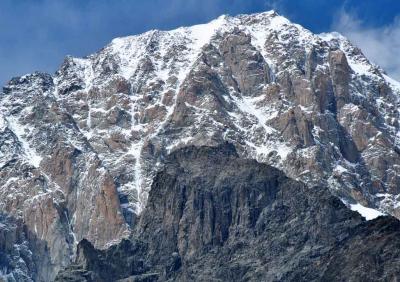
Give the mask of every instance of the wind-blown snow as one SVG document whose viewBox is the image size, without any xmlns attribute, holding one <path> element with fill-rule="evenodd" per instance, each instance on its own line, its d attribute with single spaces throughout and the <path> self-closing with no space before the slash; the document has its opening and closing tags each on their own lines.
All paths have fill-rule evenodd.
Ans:
<svg viewBox="0 0 400 282">
<path fill-rule="evenodd" d="M 383 75 L 384 79 L 393 87 L 400 93 L 400 82 L 384 74 Z"/>
<path fill-rule="evenodd" d="M 329 32 L 327 33 L 322 33 L 318 34 L 319 37 L 324 40 L 329 42 L 330 41 L 336 39 L 344 38 L 340 33 L 336 32 Z"/>
</svg>

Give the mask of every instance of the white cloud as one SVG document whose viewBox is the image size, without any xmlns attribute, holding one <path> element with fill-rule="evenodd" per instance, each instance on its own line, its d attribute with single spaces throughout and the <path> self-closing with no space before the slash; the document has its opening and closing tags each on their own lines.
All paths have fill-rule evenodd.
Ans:
<svg viewBox="0 0 400 282">
<path fill-rule="evenodd" d="M 282 2 L 282 0 L 269 0 L 267 1 L 266 1 L 265 5 L 267 9 L 272 9 L 276 11 L 280 11 L 284 10 L 284 6 Z"/>
<path fill-rule="evenodd" d="M 360 48 L 367 57 L 374 63 L 380 66 L 392 77 L 400 81 L 400 17 L 395 18 L 392 24 L 380 27 L 369 27 L 354 15 L 347 12 L 342 9 L 337 18 L 339 20 L 333 23 L 332 28 L 346 36 L 351 41 Z"/>
</svg>

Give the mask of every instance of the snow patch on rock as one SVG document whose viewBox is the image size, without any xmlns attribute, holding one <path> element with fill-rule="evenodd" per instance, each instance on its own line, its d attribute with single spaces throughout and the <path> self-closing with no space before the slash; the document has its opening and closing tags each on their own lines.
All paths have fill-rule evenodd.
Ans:
<svg viewBox="0 0 400 282">
<path fill-rule="evenodd" d="M 375 209 L 369 208 L 358 203 L 356 204 L 350 204 L 350 209 L 357 212 L 367 220 L 372 220 L 380 216 L 384 216 L 385 214 Z"/>
</svg>

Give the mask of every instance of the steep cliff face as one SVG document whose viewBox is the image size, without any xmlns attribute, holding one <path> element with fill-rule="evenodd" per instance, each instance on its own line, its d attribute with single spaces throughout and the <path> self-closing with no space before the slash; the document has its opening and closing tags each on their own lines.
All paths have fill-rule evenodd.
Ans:
<svg viewBox="0 0 400 282">
<path fill-rule="evenodd" d="M 400 184 L 399 115 L 398 109 L 400 84 L 385 75 L 382 70 L 368 62 L 360 50 L 338 34 L 316 35 L 272 12 L 232 17 L 223 16 L 207 24 L 167 31 L 152 31 L 139 35 L 115 39 L 100 51 L 85 58 L 67 57 L 55 75 L 36 73 L 12 79 L 3 89 L 0 100 L 0 209 L 17 220 L 21 219 L 29 232 L 28 240 L 32 248 L 44 252 L 36 265 L 35 280 L 52 280 L 58 271 L 73 260 L 77 243 L 85 237 L 100 250 L 126 237 L 138 223 L 138 218 L 145 207 L 156 172 L 164 167 L 167 155 L 180 148 L 190 145 L 216 146 L 227 141 L 234 144 L 240 157 L 265 163 L 282 170 L 290 177 L 312 186 L 325 187 L 354 209 L 372 208 L 399 217 L 398 197 Z"/>
<path fill-rule="evenodd" d="M 166 159 L 164 169 L 156 175 L 149 195 L 148 202 L 136 231 L 130 240 L 125 240 L 105 251 L 96 250 L 87 240 L 79 243 L 76 263 L 60 273 L 56 281 L 111 281 L 126 279 L 121 281 L 339 281 L 396 281 L 400 276 L 400 222 L 393 217 L 380 217 L 372 221 L 366 221 L 357 213 L 350 210 L 324 187 L 310 187 L 286 177 L 281 171 L 255 161 L 240 158 L 231 144 L 217 147 L 186 147 L 175 152 Z"/>
<path fill-rule="evenodd" d="M 43 281 L 50 281 L 61 267 L 67 266 L 74 254 L 74 247 L 82 238 L 88 238 L 98 247 L 104 246 L 120 236 L 128 228 L 120 211 L 118 195 L 114 181 L 108 172 L 102 167 L 101 162 L 77 128 L 73 119 L 59 107 L 58 103 L 48 91 L 54 87 L 50 76 L 37 74 L 32 76 L 12 80 L 6 89 L 12 89 L 12 95 L 2 94 L 2 113 L 5 117 L 5 126 L 1 138 L 4 145 L 0 183 L 2 184 L 0 206 L 2 211 L 16 218 L 22 218 L 32 236 L 31 244 L 35 247 L 38 260 L 36 279 Z M 30 88 L 32 84 L 38 85 L 42 88 Z M 37 247 L 38 239 L 41 243 Z"/>
<path fill-rule="evenodd" d="M 24 228 L 22 220 L 18 221 L 10 217 L 0 213 L 0 281 L 32 281 L 32 274 L 35 269 L 34 256 L 30 248 L 27 238 L 26 230 Z"/>
</svg>

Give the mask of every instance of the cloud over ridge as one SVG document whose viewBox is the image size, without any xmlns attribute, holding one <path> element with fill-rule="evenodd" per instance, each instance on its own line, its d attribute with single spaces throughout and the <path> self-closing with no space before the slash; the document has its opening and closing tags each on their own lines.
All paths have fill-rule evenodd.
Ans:
<svg viewBox="0 0 400 282">
<path fill-rule="evenodd" d="M 343 8 L 339 13 L 336 21 L 332 23 L 332 29 L 338 31 L 347 37 L 351 41 L 359 47 L 371 62 L 376 64 L 383 68 L 387 73 L 395 79 L 400 81 L 400 58 L 399 54 L 400 46 L 400 16 L 397 16 L 391 24 L 379 27 L 369 27 L 353 13 L 346 12 Z"/>
</svg>

